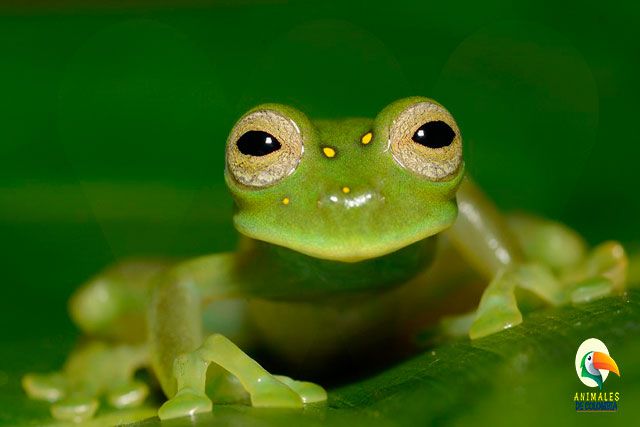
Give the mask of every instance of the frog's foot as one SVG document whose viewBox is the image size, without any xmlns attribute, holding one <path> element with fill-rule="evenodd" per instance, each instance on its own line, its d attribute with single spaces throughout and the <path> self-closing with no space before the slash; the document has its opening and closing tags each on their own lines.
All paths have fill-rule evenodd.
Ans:
<svg viewBox="0 0 640 427">
<path fill-rule="evenodd" d="M 615 291 L 619 291 L 625 288 L 628 263 L 628 259 L 623 247 L 617 242 L 606 242 L 595 247 L 576 267 L 562 273 L 562 280 L 565 284 L 567 300 L 576 303 L 588 302 L 605 296 Z"/>
<path fill-rule="evenodd" d="M 207 370 L 211 362 L 224 369 L 237 378 L 241 385 L 249 394 L 252 405 L 258 407 L 301 408 L 306 403 L 326 400 L 326 392 L 320 387 L 311 383 L 295 381 L 285 377 L 277 377 L 270 374 L 229 340 L 220 334 L 215 334 L 208 337 L 200 348 L 192 352 L 181 355 L 175 359 L 173 370 L 177 385 L 177 393 L 159 409 L 158 416 L 162 419 L 166 419 L 190 415 L 200 412 L 209 412 L 212 408 L 212 404 L 205 392 Z"/>
<path fill-rule="evenodd" d="M 469 335 L 473 340 L 511 327 L 520 324 L 523 318 L 518 306 L 515 293 L 516 289 L 526 289 L 548 303 L 554 305 L 562 304 L 565 299 L 565 292 L 562 285 L 547 266 L 531 263 L 529 264 L 519 264 L 509 269 L 501 271 L 487 287 L 482 296 L 473 322 L 469 331 Z"/>
<path fill-rule="evenodd" d="M 625 287 L 629 263 L 623 247 L 617 242 L 606 242 L 589 251 L 585 242 L 578 233 L 565 225 L 557 222 L 525 214 L 512 214 L 507 217 L 508 223 L 523 250 L 527 260 L 546 266 L 555 273 L 565 292 L 556 294 L 560 301 L 556 299 L 551 303 L 580 302 L 588 301 L 606 295 L 612 291 L 620 291 Z M 632 280 L 634 271 L 630 269 L 630 277 Z"/>
<path fill-rule="evenodd" d="M 67 421 L 80 422 L 92 418 L 99 406 L 99 399 L 104 395 L 111 406 L 118 408 L 128 408 L 141 405 L 149 393 L 146 384 L 133 379 L 134 372 L 146 363 L 146 349 L 141 346 L 130 346 L 124 345 L 112 347 L 96 341 L 75 350 L 69 357 L 62 371 L 49 374 L 28 374 L 23 377 L 22 384 L 27 395 L 32 398 L 51 402 L 51 412 L 54 418 Z"/>
<path fill-rule="evenodd" d="M 624 289 L 628 260 L 622 245 L 616 242 L 606 242 L 594 248 L 580 262 L 555 275 L 549 266 L 537 263 L 520 264 L 498 274 L 484 292 L 469 332 L 471 338 L 476 339 L 522 323 L 522 316 L 518 308 L 515 293 L 515 289 L 524 289 L 539 297 L 548 304 L 559 305 L 570 302 L 577 303 L 587 302 L 608 295 L 613 291 Z"/>
<path fill-rule="evenodd" d="M 74 392 L 68 380 L 63 372 L 56 372 L 48 374 L 28 374 L 23 377 L 22 382 L 23 387 L 30 398 L 40 400 L 45 400 L 52 403 L 50 410 L 53 416 L 58 419 L 68 421 L 79 422 L 87 420 L 93 417 L 99 406 L 97 399 L 89 394 L 81 394 L 78 389 Z"/>
</svg>

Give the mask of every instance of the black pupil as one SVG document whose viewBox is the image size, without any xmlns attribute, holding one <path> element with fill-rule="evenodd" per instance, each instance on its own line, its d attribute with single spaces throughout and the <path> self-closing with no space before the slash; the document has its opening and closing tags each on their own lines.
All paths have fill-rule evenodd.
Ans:
<svg viewBox="0 0 640 427">
<path fill-rule="evenodd" d="M 424 124 L 415 132 L 412 138 L 413 141 L 426 147 L 433 148 L 440 148 L 448 146 L 452 143 L 455 137 L 455 133 L 449 125 L 442 121 L 432 121 Z"/>
<path fill-rule="evenodd" d="M 280 142 L 273 136 L 265 132 L 252 130 L 245 133 L 239 138 L 236 144 L 242 154 L 254 156 L 263 156 L 271 153 L 281 148 Z"/>
</svg>

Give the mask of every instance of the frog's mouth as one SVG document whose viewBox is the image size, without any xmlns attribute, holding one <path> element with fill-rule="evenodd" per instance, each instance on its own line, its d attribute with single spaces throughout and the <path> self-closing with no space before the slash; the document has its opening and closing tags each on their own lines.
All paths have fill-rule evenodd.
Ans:
<svg viewBox="0 0 640 427">
<path fill-rule="evenodd" d="M 243 221 L 242 215 L 236 215 L 235 219 L 236 229 L 247 237 L 290 249 L 308 256 L 320 259 L 350 263 L 359 262 L 388 255 L 437 234 L 450 227 L 455 219 L 456 203 L 451 203 L 447 209 L 453 210 L 451 214 L 435 216 L 426 215 L 424 220 L 415 222 L 396 217 L 385 218 L 375 211 L 368 212 L 356 221 L 349 221 L 342 212 L 333 222 L 330 215 L 325 216 L 322 221 L 312 219 L 305 224 L 287 224 L 286 219 L 281 219 L 281 224 L 272 224 L 278 231 L 276 233 L 272 227 L 269 232 L 265 231 L 264 225 L 253 221 Z M 341 203 L 346 206 L 355 205 L 365 196 L 357 195 L 352 198 L 345 198 Z"/>
<path fill-rule="evenodd" d="M 283 246 L 314 258 L 349 263 L 355 263 L 381 257 L 398 251 L 413 244 L 428 238 L 448 228 L 450 225 L 444 224 L 440 227 L 436 228 L 432 228 L 421 233 L 412 234 L 408 234 L 403 238 L 399 236 L 395 239 L 382 238 L 377 241 L 371 241 L 367 239 L 359 240 L 342 240 L 326 241 L 321 244 L 307 245 L 296 242 L 281 242 L 271 241 L 271 243 Z"/>
</svg>

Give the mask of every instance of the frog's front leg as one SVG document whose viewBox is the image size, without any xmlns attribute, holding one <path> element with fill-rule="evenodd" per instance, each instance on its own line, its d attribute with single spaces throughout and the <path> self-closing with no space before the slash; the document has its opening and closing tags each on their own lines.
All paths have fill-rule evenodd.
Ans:
<svg viewBox="0 0 640 427">
<path fill-rule="evenodd" d="M 614 289 L 621 289 L 624 285 L 627 262 L 624 250 L 618 242 L 606 242 L 587 254 L 585 245 L 578 234 L 561 224 L 528 216 L 512 216 L 508 221 L 468 178 L 462 185 L 458 193 L 459 217 L 449 234 L 453 242 L 466 257 L 490 282 L 482 297 L 469 332 L 470 338 L 478 338 L 521 323 L 522 315 L 518 307 L 515 294 L 517 289 L 525 289 L 550 304 L 557 305 L 569 302 L 582 302 L 604 296 Z"/>
<path fill-rule="evenodd" d="M 165 392 L 170 398 L 160 409 L 158 414 L 161 419 L 173 418 L 212 410 L 212 403 L 205 391 L 208 366 L 213 363 L 235 376 L 248 393 L 254 406 L 271 407 L 302 407 L 304 403 L 326 400 L 326 392 L 320 387 L 310 383 L 293 381 L 285 377 L 277 377 L 270 374 L 223 335 L 213 333 L 205 338 L 202 323 L 202 308 L 212 301 L 238 296 L 238 285 L 234 280 L 232 255 L 216 255 L 202 258 L 179 265 L 170 272 L 156 290 L 150 307 L 150 342 L 153 367 Z"/>
</svg>

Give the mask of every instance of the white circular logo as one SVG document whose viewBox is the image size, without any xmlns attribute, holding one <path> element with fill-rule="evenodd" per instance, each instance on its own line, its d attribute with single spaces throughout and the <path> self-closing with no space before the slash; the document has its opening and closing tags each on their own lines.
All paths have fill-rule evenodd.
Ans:
<svg viewBox="0 0 640 427">
<path fill-rule="evenodd" d="M 594 366 L 594 354 L 599 353 L 609 356 L 609 352 L 605 344 L 597 338 L 589 338 L 580 345 L 577 351 L 575 361 L 576 372 L 582 383 L 589 387 L 602 387 L 598 382 L 598 377 L 600 377 L 602 383 L 606 380 L 609 374 L 609 370 L 605 369 L 597 369 L 598 365 Z"/>
</svg>

